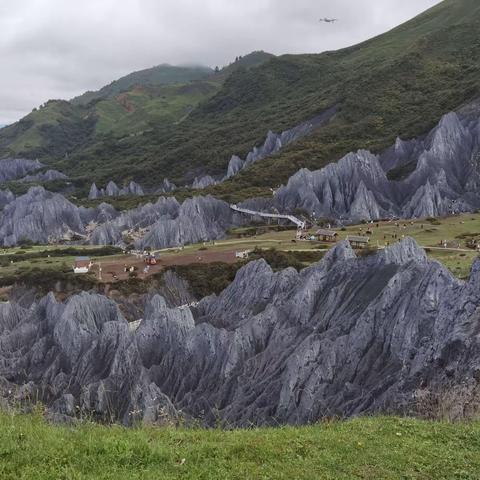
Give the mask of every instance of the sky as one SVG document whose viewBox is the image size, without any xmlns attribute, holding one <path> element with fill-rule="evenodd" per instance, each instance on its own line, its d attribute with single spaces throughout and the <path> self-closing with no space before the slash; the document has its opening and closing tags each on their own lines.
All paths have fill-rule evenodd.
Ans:
<svg viewBox="0 0 480 480">
<path fill-rule="evenodd" d="M 180 64 L 226 65 L 236 57 L 259 49 L 278 55 L 288 53 L 317 53 L 349 46 L 391 29 L 436 4 L 439 0 L 123 0 L 0 0 L 0 55 L 2 70 L 0 74 L 0 125 L 12 123 L 49 99 L 69 99 L 88 90 L 95 90 L 128 73 L 163 63 Z M 318 20 L 325 17 L 339 18 L 337 23 L 322 23 Z"/>
</svg>

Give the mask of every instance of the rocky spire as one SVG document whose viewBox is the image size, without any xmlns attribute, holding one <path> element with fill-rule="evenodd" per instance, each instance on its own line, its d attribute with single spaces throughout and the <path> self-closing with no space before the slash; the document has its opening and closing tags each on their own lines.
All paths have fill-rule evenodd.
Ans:
<svg viewBox="0 0 480 480">
<path fill-rule="evenodd" d="M 411 406 L 418 388 L 428 392 L 476 381 L 480 359 L 480 341 L 477 334 L 480 297 L 478 286 L 478 261 L 473 268 L 470 282 L 459 281 L 437 262 L 429 261 L 413 240 L 407 239 L 375 255 L 357 258 L 347 243 L 339 243 L 321 262 L 299 273 L 292 269 L 275 272 L 262 260 L 249 263 L 238 272 L 232 284 L 218 296 L 205 297 L 197 307 L 170 308 L 160 295 L 149 298 L 140 328 L 132 332 L 114 302 L 96 294 L 83 293 L 59 304 L 51 294 L 30 307 L 11 303 L 0 304 L 0 397 L 13 402 L 35 397 L 46 403 L 53 420 L 63 420 L 78 411 L 94 413 L 97 418 L 131 424 L 136 418 L 158 423 L 164 415 L 176 419 L 179 410 L 209 425 L 223 420 L 232 426 L 294 424 L 313 422 L 327 414 L 347 416 L 365 413 L 403 411 Z"/>
</svg>

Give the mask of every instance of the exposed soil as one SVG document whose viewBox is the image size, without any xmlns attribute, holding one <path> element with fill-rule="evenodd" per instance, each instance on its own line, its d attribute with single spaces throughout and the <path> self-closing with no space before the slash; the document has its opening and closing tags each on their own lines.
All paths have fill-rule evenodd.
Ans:
<svg viewBox="0 0 480 480">
<path fill-rule="evenodd" d="M 208 263 L 221 262 L 231 264 L 235 263 L 239 260 L 235 256 L 235 250 L 230 251 L 209 251 L 184 254 L 161 256 L 157 257 L 157 265 L 150 266 L 148 273 L 144 273 L 144 269 L 146 265 L 141 257 L 130 255 L 100 262 L 93 265 L 92 270 L 96 275 L 97 279 L 104 283 L 110 283 L 119 280 L 125 280 L 129 278 L 130 271 L 125 272 L 125 268 L 135 267 L 135 272 L 139 278 L 145 278 L 151 275 L 158 273 L 166 267 L 177 265 L 187 265 L 195 263 Z M 103 276 L 99 279 L 99 266 L 101 266 Z"/>
</svg>

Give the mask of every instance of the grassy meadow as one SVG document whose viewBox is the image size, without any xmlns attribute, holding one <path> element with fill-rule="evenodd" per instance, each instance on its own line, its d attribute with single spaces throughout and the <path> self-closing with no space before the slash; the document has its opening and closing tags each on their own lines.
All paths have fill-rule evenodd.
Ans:
<svg viewBox="0 0 480 480">
<path fill-rule="evenodd" d="M 300 241 L 295 239 L 296 230 L 271 225 L 269 226 L 245 227 L 232 229 L 226 239 L 187 245 L 183 249 L 173 248 L 157 250 L 160 260 L 165 258 L 167 265 L 175 265 L 176 257 L 183 266 L 177 272 L 199 286 L 195 290 L 203 294 L 217 293 L 227 286 L 242 263 L 234 267 L 221 264 L 209 268 L 204 265 L 187 268 L 181 257 L 188 256 L 197 257 L 212 256 L 212 262 L 216 262 L 215 254 L 245 250 L 255 251 L 249 259 L 264 257 L 275 269 L 291 266 L 301 268 L 319 260 L 335 244 L 316 241 Z M 383 248 L 408 236 L 414 238 L 426 251 L 430 258 L 441 261 L 457 278 L 468 279 L 471 265 L 479 253 L 466 247 L 468 239 L 480 239 L 480 213 L 476 213 L 429 220 L 399 221 L 397 228 L 395 221 L 348 226 L 338 229 L 338 240 L 344 240 L 350 235 L 365 235 L 370 230 L 369 249 Z M 0 288 L 19 282 L 45 284 L 46 290 L 60 280 L 68 280 L 81 287 L 86 280 L 85 288 L 92 288 L 96 281 L 94 273 L 87 276 L 75 276 L 71 269 L 77 255 L 89 255 L 97 262 L 124 264 L 127 258 L 119 250 L 112 247 L 81 246 L 77 247 L 39 245 L 0 249 Z M 211 288 L 207 277 L 212 276 L 222 279 Z M 440 245 L 445 239 L 448 243 L 448 249 Z M 311 228 L 309 233 L 314 234 L 317 228 Z M 207 292 L 201 285 L 208 285 Z"/>
<path fill-rule="evenodd" d="M 466 241 L 470 239 L 480 239 L 480 213 L 474 213 L 427 220 L 399 221 L 397 228 L 396 221 L 347 226 L 337 230 L 339 241 L 346 239 L 350 235 L 359 235 L 366 236 L 368 230 L 370 239 L 369 248 L 383 248 L 387 245 L 391 245 L 405 237 L 413 237 L 419 245 L 425 248 L 429 257 L 444 263 L 458 278 L 467 278 L 472 264 L 478 253 L 474 250 L 467 248 Z M 336 244 L 314 241 L 295 241 L 295 229 L 276 231 L 272 228 L 261 234 L 263 228 L 247 227 L 231 229 L 230 234 L 227 239 L 203 244 L 190 245 L 181 250 L 174 248 L 158 251 L 161 255 L 171 256 L 189 253 L 201 253 L 206 251 L 252 250 L 256 248 L 264 250 L 271 249 L 287 252 L 301 252 L 318 251 L 325 252 Z M 318 228 L 311 228 L 308 232 L 313 235 Z M 440 243 L 447 240 L 447 248 L 443 248 Z"/>
<path fill-rule="evenodd" d="M 320 479 L 342 480 L 361 479 L 475 480 L 480 478 L 480 422 L 456 424 L 387 417 L 359 418 L 353 420 L 324 422 L 304 427 L 257 428 L 227 431 L 217 429 L 209 430 L 166 427 L 141 427 L 128 429 L 117 426 L 103 426 L 91 424 L 76 426 L 53 426 L 46 423 L 40 415 L 10 415 L 3 412 L 0 416 L 0 479 L 5 480 L 50 480 L 54 479 L 85 480 L 89 479 L 102 480 L 147 480 L 190 479 L 195 480 Z"/>
</svg>

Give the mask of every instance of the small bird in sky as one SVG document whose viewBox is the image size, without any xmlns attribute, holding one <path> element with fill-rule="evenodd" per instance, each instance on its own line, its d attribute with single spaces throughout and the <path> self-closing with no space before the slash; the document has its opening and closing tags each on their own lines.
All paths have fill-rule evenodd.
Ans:
<svg viewBox="0 0 480 480">
<path fill-rule="evenodd" d="M 333 23 L 338 21 L 338 19 L 334 18 L 330 18 L 324 17 L 326 18 L 322 18 L 318 21 L 322 22 L 327 23 Z"/>
</svg>

